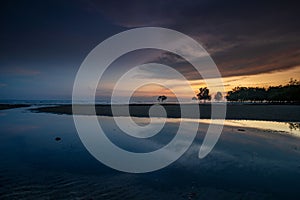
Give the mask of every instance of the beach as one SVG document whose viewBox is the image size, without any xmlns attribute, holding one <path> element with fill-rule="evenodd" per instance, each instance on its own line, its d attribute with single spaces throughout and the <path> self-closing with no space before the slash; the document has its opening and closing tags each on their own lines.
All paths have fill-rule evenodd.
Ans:
<svg viewBox="0 0 300 200">
<path fill-rule="evenodd" d="M 226 119 L 233 119 L 256 120 L 260 120 L 296 122 L 300 122 L 300 105 L 283 105 L 261 104 L 227 104 Z M 60 114 L 72 114 L 72 105 L 56 105 L 52 106 L 48 106 L 37 108 L 31 110 L 35 112 L 40 112 Z M 157 104 L 130 104 L 129 107 L 130 112 L 130 116 L 139 117 L 149 117 L 149 111 L 150 107 Z M 167 113 L 167 117 L 172 118 L 181 118 L 180 107 L 178 104 L 158 104 L 163 106 Z M 196 117 L 192 114 L 187 118 L 206 119 L 211 119 L 211 105 L 207 104 L 199 104 L 200 116 Z M 95 108 L 97 115 L 102 116 L 112 116 L 111 107 L 110 105 L 96 105 Z M 90 105 L 77 105 L 79 111 L 75 114 L 86 115 L 90 115 L 94 113 L 94 107 Z M 114 107 L 117 111 L 118 115 L 113 116 L 128 116 L 125 105 L 114 105 Z M 189 104 L 184 104 L 185 108 L 192 111 L 189 113 L 193 113 L 194 106 Z M 216 105 L 216 110 L 218 110 L 218 106 L 222 106 L 217 104 Z"/>
<path fill-rule="evenodd" d="M 253 200 L 300 200 L 300 18 L 300 1 L 210 1 L 206 0 L 170 1 L 106 1 L 86 0 L 34 1 L 1 1 L 0 119 L 0 200 L 65 200 Z"/>
</svg>

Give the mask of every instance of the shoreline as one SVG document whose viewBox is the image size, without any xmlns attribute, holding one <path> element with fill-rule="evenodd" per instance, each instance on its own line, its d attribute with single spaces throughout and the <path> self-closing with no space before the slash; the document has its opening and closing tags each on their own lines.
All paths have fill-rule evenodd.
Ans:
<svg viewBox="0 0 300 200">
<path fill-rule="evenodd" d="M 291 122 L 300 122 L 300 105 L 290 105 L 256 104 L 227 104 L 227 110 L 225 119 L 238 120 L 264 120 L 268 121 Z M 130 114 L 126 113 L 126 105 L 114 105 L 117 111 L 117 115 L 113 115 L 111 109 L 111 105 L 95 104 L 96 114 L 99 116 L 121 116 L 144 117 L 149 117 L 149 110 L 152 105 L 160 105 L 164 107 L 167 113 L 167 118 L 181 118 L 180 108 L 180 104 L 129 104 L 129 108 Z M 93 115 L 94 111 L 94 107 L 91 105 L 78 105 L 79 110 L 76 114 L 72 112 L 72 104 L 66 105 L 58 105 L 42 107 L 30 109 L 33 112 L 44 113 L 63 114 L 72 115 L 70 114 L 87 115 Z M 198 119 L 211 119 L 211 104 L 198 104 L 200 111 L 200 117 L 191 115 L 189 116 L 185 116 L 185 118 Z M 186 104 L 185 105 L 187 109 L 192 109 L 194 105 Z M 164 117 L 158 114 L 152 117 Z M 218 105 L 219 104 L 215 104 L 217 109 Z"/>
<path fill-rule="evenodd" d="M 0 104 L 0 110 L 12 109 L 15 108 L 29 107 L 32 105 L 28 104 Z"/>
</svg>

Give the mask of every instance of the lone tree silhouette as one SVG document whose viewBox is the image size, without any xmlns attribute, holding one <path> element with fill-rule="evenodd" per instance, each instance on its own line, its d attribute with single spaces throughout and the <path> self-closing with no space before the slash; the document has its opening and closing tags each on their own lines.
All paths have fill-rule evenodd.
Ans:
<svg viewBox="0 0 300 200">
<path fill-rule="evenodd" d="M 163 102 L 168 98 L 164 95 L 160 96 L 159 95 L 157 99 L 159 102 Z"/>
<path fill-rule="evenodd" d="M 197 101 L 198 99 L 196 97 L 192 97 L 192 101 Z"/>
<path fill-rule="evenodd" d="M 221 92 L 217 92 L 215 96 L 214 97 L 215 100 L 218 101 L 222 100 L 223 96 Z"/>
<path fill-rule="evenodd" d="M 209 94 L 209 89 L 206 87 L 202 88 L 199 88 L 199 93 L 197 94 L 198 100 L 204 100 L 204 103 L 206 100 L 210 100 L 211 98 L 211 96 Z"/>
</svg>

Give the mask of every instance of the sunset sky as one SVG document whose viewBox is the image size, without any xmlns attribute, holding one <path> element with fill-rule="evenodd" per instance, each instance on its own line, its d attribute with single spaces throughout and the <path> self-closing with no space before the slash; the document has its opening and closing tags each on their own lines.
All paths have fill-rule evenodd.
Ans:
<svg viewBox="0 0 300 200">
<path fill-rule="evenodd" d="M 299 4 L 294 1 L 264 1 L 202 0 L 194 1 L 184 0 L 146 1 L 142 0 L 130 1 L 102 1 L 88 0 L 60 1 L 56 0 L 48 1 L 2 1 L 0 9 L 0 21 L 1 25 L 0 40 L 0 99 L 71 99 L 73 83 L 77 72 L 83 60 L 94 47 L 109 37 L 120 32 L 133 28 L 151 26 L 169 28 L 179 31 L 191 37 L 200 43 L 212 57 L 222 75 L 225 87 L 227 91 L 237 86 L 266 87 L 272 85 L 287 84 L 290 78 L 300 79 L 300 23 Z M 182 73 L 189 81 L 195 91 L 200 87 L 204 86 L 204 82 L 199 75 L 194 73 L 189 63 L 167 52 L 149 49 L 133 52 L 122 56 L 111 65 L 104 79 L 100 82 L 97 96 L 106 98 L 112 89 L 115 79 L 133 66 L 149 62 L 156 62 L 167 64 Z M 164 80 L 172 82 L 172 87 L 180 90 L 181 82 L 175 79 L 171 79 L 163 73 L 152 68 L 142 69 L 140 78 L 147 80 Z M 136 95 L 145 98 L 163 94 L 169 95 L 169 91 L 159 86 L 149 85 L 139 89 Z M 127 82 L 134 85 L 134 79 Z M 213 94 L 217 88 L 210 88 Z M 181 95 L 185 95 L 183 87 Z M 126 91 L 126 83 L 123 90 Z"/>
</svg>

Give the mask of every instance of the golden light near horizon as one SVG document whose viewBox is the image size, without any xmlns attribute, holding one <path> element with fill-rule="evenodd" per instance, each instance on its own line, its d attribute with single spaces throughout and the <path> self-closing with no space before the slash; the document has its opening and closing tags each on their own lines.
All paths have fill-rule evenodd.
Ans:
<svg viewBox="0 0 300 200">
<path fill-rule="evenodd" d="M 225 78 L 225 85 L 226 83 L 230 84 L 226 87 L 227 90 L 231 90 L 233 88 L 238 86 L 253 87 L 265 87 L 283 85 L 287 85 L 291 78 L 299 80 L 300 78 L 300 66 L 296 66 L 298 67 L 293 68 L 283 71 L 278 71 L 267 73 L 257 74 L 259 75 L 240 76 L 228 78 Z"/>
<path fill-rule="evenodd" d="M 263 73 L 255 75 L 234 76 L 222 78 L 226 93 L 236 87 L 264 87 L 266 88 L 270 86 L 286 85 L 291 78 L 299 80 L 300 78 L 300 66 L 283 71 L 276 71 L 267 73 Z M 173 87 L 169 88 L 166 88 L 158 84 L 145 84 L 144 86 L 140 87 L 133 93 L 133 97 L 143 97 L 151 99 L 154 99 L 155 96 L 164 95 L 168 96 L 169 99 L 176 98 L 172 90 L 176 90 L 180 97 L 180 98 L 184 98 L 187 100 L 191 100 L 192 97 L 190 93 L 186 92 L 187 88 L 186 87 L 181 80 L 173 79 L 157 79 L 153 78 L 144 78 L 145 83 L 147 82 L 151 82 L 154 80 L 158 82 L 162 82 L 167 83 Z M 199 92 L 199 88 L 207 86 L 204 80 L 190 80 L 189 83 L 194 92 L 194 97 Z M 118 93 L 120 96 L 124 96 L 128 95 L 127 87 L 130 85 L 135 84 L 135 80 L 128 80 L 123 86 L 121 91 Z M 214 96 L 218 91 L 222 91 L 222 85 L 214 85 L 212 84 L 209 88 L 211 96 Z M 113 84 L 106 83 L 104 87 L 108 89 L 113 88 Z M 212 83 L 215 81 L 211 78 L 209 81 Z M 223 94 L 224 97 L 227 94 Z"/>
<path fill-rule="evenodd" d="M 291 78 L 299 80 L 300 78 L 300 66 L 295 67 L 288 70 L 282 71 L 278 71 L 267 73 L 263 73 L 255 75 L 237 76 L 227 77 L 223 78 L 223 80 L 226 93 L 236 87 L 262 87 L 266 88 L 270 86 L 275 86 L 288 84 Z M 201 87 L 206 87 L 205 81 L 201 80 L 199 80 L 189 81 L 196 92 Z M 219 91 L 220 86 L 216 86 L 209 88 L 211 93 L 215 93 Z"/>
</svg>

